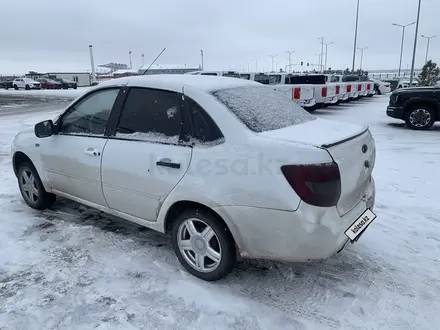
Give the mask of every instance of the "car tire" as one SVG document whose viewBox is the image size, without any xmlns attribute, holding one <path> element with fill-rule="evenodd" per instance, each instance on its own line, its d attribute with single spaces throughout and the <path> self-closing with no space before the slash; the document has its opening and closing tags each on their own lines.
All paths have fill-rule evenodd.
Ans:
<svg viewBox="0 0 440 330">
<path fill-rule="evenodd" d="M 75 86 L 72 88 L 76 90 L 77 88 L 77 86 Z"/>
<path fill-rule="evenodd" d="M 18 90 L 19 89 L 17 85 L 15 85 L 12 87 L 16 90 Z"/>
<path fill-rule="evenodd" d="M 30 86 L 28 85 L 26 85 L 25 88 L 25 90 L 30 90 Z"/>
<path fill-rule="evenodd" d="M 405 114 L 405 119 L 406 125 L 410 128 L 414 130 L 424 130 L 428 129 L 432 127 L 436 120 L 435 113 L 432 108 L 426 105 L 415 105 L 410 108 Z"/>
<path fill-rule="evenodd" d="M 19 165 L 17 172 L 17 175 L 19 187 L 22 196 L 27 205 L 34 209 L 41 210 L 45 209 L 53 205 L 56 200 L 56 196 L 53 194 L 46 192 L 46 191 L 37 172 L 35 168 L 30 162 L 24 162 Z"/>
<path fill-rule="evenodd" d="M 173 224 L 171 232 L 173 247 L 179 261 L 186 270 L 194 276 L 206 281 L 215 281 L 227 276 L 234 269 L 236 262 L 236 247 L 232 236 L 225 224 L 214 215 L 202 209 L 194 208 L 196 209 L 187 209 L 178 215 Z"/>
</svg>

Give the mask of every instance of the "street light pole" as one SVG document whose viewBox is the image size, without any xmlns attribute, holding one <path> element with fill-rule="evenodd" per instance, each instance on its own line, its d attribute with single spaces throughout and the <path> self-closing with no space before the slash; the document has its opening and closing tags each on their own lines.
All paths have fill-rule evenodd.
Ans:
<svg viewBox="0 0 440 330">
<path fill-rule="evenodd" d="M 426 64 L 428 60 L 428 54 L 429 50 L 430 40 L 431 39 L 436 37 L 436 35 L 431 36 L 429 37 L 422 35 L 420 36 L 427 39 L 427 46 L 426 50 L 425 63 Z"/>
<path fill-rule="evenodd" d="M 357 47 L 357 49 L 361 50 L 361 56 L 360 67 L 360 71 L 362 71 L 363 58 L 363 54 L 365 49 L 368 49 L 368 47 Z"/>
<path fill-rule="evenodd" d="M 322 37 L 317 39 L 321 40 L 321 51 L 320 64 L 320 68 L 321 74 L 324 70 L 323 69 L 323 64 L 324 48 L 324 38 Z"/>
<path fill-rule="evenodd" d="M 400 59 L 399 66 L 398 75 L 400 78 L 401 72 L 402 60 L 403 54 L 404 40 L 405 32 L 405 28 L 414 24 L 416 23 L 414 22 L 404 25 L 402 25 L 394 23 L 392 23 L 392 25 L 397 26 L 402 28 L 402 35 L 401 46 Z"/>
<path fill-rule="evenodd" d="M 204 68 L 204 54 L 203 50 L 200 50 L 201 54 L 201 69 L 203 72 Z"/>
<path fill-rule="evenodd" d="M 132 69 L 132 55 L 131 57 L 132 51 L 129 51 L 129 57 L 130 65 L 130 69 Z"/>
<path fill-rule="evenodd" d="M 274 70 L 274 59 L 279 55 L 269 55 L 270 58 L 271 56 L 272 62 L 272 73 Z"/>
<path fill-rule="evenodd" d="M 334 44 L 334 42 L 329 42 L 331 43 L 327 43 L 323 44 L 325 45 L 325 62 L 324 71 L 327 70 L 327 59 L 328 49 L 328 45 Z"/>
<path fill-rule="evenodd" d="M 291 68 L 291 54 L 295 52 L 296 51 L 286 51 L 286 52 L 288 55 L 288 70 L 286 70 L 286 72 L 290 72 Z"/>
<path fill-rule="evenodd" d="M 412 61 L 410 77 L 410 87 L 412 86 L 414 71 L 415 61 L 417 45 L 417 41 L 419 24 L 420 18 L 421 0 L 419 0 L 418 5 L 418 11 L 416 23 L 416 28 L 414 42 L 413 56 Z"/>
<path fill-rule="evenodd" d="M 357 0 L 357 5 L 356 22 L 355 33 L 354 40 L 353 53 L 352 68 L 352 72 L 354 72 L 355 66 L 356 53 L 357 43 L 358 26 L 359 16 L 359 12 L 360 0 Z"/>
</svg>

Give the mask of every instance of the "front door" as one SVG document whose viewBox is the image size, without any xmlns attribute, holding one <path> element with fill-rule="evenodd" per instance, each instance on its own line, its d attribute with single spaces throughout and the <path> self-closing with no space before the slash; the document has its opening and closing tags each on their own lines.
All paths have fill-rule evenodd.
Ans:
<svg viewBox="0 0 440 330">
<path fill-rule="evenodd" d="M 57 123 L 59 133 L 45 139 L 41 139 L 42 159 L 44 171 L 53 190 L 71 196 L 99 205 L 106 206 L 102 191 L 100 170 L 102 154 L 107 140 L 105 133 L 109 116 L 119 92 L 119 87 L 97 91 L 84 97 L 74 104 L 62 115 Z"/>
<path fill-rule="evenodd" d="M 102 178 L 104 195 L 109 207 L 124 213 L 144 220 L 155 221 L 161 204 L 184 175 L 191 161 L 192 151 L 190 147 L 182 145 L 181 138 L 186 127 L 181 105 L 182 100 L 176 92 L 143 88 L 131 88 L 120 117 L 114 136 L 110 137 L 105 147 L 102 162 Z"/>
</svg>

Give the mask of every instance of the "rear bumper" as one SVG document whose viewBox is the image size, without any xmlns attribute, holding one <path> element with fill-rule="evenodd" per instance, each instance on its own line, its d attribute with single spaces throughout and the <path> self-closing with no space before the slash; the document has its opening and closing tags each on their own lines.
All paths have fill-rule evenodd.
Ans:
<svg viewBox="0 0 440 330">
<path fill-rule="evenodd" d="M 338 96 L 334 95 L 336 96 L 328 97 L 326 98 L 324 102 L 324 104 L 336 104 L 338 101 Z"/>
<path fill-rule="evenodd" d="M 349 96 L 349 94 L 347 93 L 343 94 L 339 94 L 338 96 L 338 100 L 340 101 L 344 101 L 348 100 Z"/>
<path fill-rule="evenodd" d="M 355 220 L 368 208 L 373 209 L 375 200 L 375 184 L 373 178 L 368 187 L 365 197 L 358 204 L 342 217 L 338 213 L 336 207 L 322 208 L 311 206 L 302 202 L 295 212 L 266 209 L 252 207 L 232 206 L 218 207 L 214 208 L 225 220 L 230 226 L 241 256 L 247 258 L 268 259 L 289 262 L 302 262 L 326 259 L 338 252 L 350 241 L 344 233 Z"/>
<path fill-rule="evenodd" d="M 316 100 L 314 99 L 311 99 L 307 100 L 301 100 L 298 102 L 298 106 L 299 105 L 302 107 L 307 109 L 308 108 L 314 107 L 316 104 Z"/>
<path fill-rule="evenodd" d="M 398 119 L 404 119 L 404 109 L 403 107 L 389 106 L 387 108 L 386 114 L 390 117 Z"/>
</svg>

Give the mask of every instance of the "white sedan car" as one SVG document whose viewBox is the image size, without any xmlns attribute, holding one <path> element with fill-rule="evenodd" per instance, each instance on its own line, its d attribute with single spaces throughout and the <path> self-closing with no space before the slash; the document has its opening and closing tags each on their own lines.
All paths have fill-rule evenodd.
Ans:
<svg viewBox="0 0 440 330">
<path fill-rule="evenodd" d="M 212 281 L 226 276 L 234 267 L 237 256 L 295 262 L 325 259 L 340 251 L 349 242 L 354 243 L 376 217 L 371 210 L 374 204 L 375 188 L 372 173 L 375 161 L 375 143 L 368 128 L 316 118 L 277 91 L 255 82 L 232 78 L 191 75 L 151 75 L 116 79 L 102 83 L 74 101 L 59 117 L 36 124 L 34 128 L 19 132 L 12 144 L 13 166 L 23 198 L 30 207 L 40 209 L 50 207 L 58 195 L 170 235 L 179 261 L 188 272 L 202 279 Z"/>
</svg>

